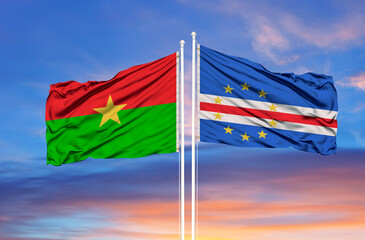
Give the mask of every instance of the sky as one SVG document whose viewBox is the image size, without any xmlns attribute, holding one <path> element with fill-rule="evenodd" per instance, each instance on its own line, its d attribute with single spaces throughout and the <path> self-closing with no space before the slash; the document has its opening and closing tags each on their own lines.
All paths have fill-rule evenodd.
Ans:
<svg viewBox="0 0 365 240">
<path fill-rule="evenodd" d="M 202 240 L 298 240 L 306 239 L 321 240 L 365 240 L 365 46 L 365 5 L 364 1 L 316 0 L 301 1 L 293 0 L 264 1 L 226 0 L 133 1 L 93 0 L 88 1 L 0 0 L 0 179 L 0 240 L 116 240 L 179 239 L 179 161 L 177 153 L 157 155 L 135 159 L 91 159 L 58 167 L 46 165 L 45 106 L 50 84 L 71 80 L 82 82 L 90 80 L 108 80 L 121 70 L 161 58 L 179 50 L 179 40 L 185 40 L 186 110 L 185 114 L 186 140 L 191 139 L 191 31 L 197 32 L 198 43 L 227 54 L 243 57 L 262 64 L 271 71 L 301 73 L 314 72 L 333 76 L 338 95 L 339 106 L 337 144 L 337 154 L 326 156 L 290 149 L 251 149 L 208 143 L 199 143 L 198 178 L 197 237 Z M 189 240 L 190 220 L 190 145 L 186 149 L 186 232 Z"/>
</svg>

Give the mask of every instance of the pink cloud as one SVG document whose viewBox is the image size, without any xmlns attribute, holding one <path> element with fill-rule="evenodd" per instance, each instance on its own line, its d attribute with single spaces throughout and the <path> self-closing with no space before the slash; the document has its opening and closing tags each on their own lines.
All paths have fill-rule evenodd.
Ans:
<svg viewBox="0 0 365 240">
<path fill-rule="evenodd" d="M 302 46 L 315 46 L 322 49 L 327 50 L 347 48 L 356 45 L 360 44 L 365 41 L 365 18 L 361 10 L 352 8 L 346 9 L 341 2 L 342 14 L 337 15 L 336 20 L 323 18 L 322 16 L 320 21 L 313 21 L 309 16 L 305 17 L 301 17 L 278 5 L 268 2 L 261 4 L 251 1 L 226 0 L 210 1 L 194 1 L 184 0 L 182 2 L 204 10 L 213 11 L 232 17 L 237 17 L 242 19 L 242 25 L 247 27 L 248 31 L 248 35 L 251 39 L 252 45 L 256 52 L 263 54 L 279 65 L 293 62 L 299 59 L 300 55 L 290 52 Z M 236 29 L 237 33 L 241 29 Z"/>
<path fill-rule="evenodd" d="M 346 47 L 351 44 L 358 43 L 365 35 L 365 20 L 362 15 L 348 16 L 343 16 L 339 21 L 312 25 L 292 15 L 286 15 L 279 20 L 279 27 L 282 27 L 288 33 L 292 35 L 299 41 L 301 41 L 305 44 L 312 45 L 322 48 L 326 48 L 333 49 Z"/>
<path fill-rule="evenodd" d="M 349 77 L 342 81 L 337 82 L 339 85 L 347 87 L 354 87 L 365 91 L 365 72 L 361 72 L 357 74 Z M 361 110 L 362 108 L 361 106 L 361 109 L 358 109 L 358 111 Z"/>
<path fill-rule="evenodd" d="M 294 55 L 288 56 L 281 56 L 277 52 L 282 52 L 291 48 L 291 44 L 289 40 L 274 26 L 267 19 L 263 17 L 259 17 L 255 22 L 255 27 L 251 27 L 251 32 L 253 39 L 252 44 L 255 51 L 262 53 L 271 59 L 275 63 L 280 65 L 295 61 L 300 57 Z"/>
<path fill-rule="evenodd" d="M 365 74 L 364 72 L 357 75 L 353 76 L 352 75 L 349 79 L 350 86 L 356 87 L 362 90 L 365 90 Z"/>
<path fill-rule="evenodd" d="M 112 239 L 116 238 L 139 239 L 177 239 L 179 234 L 179 208 L 178 201 L 175 199 L 171 201 L 153 201 L 149 200 L 143 201 L 92 201 L 73 204 L 76 205 L 80 204 L 80 207 L 88 206 L 102 210 L 108 218 L 110 227 L 98 228 L 86 234 L 79 235 L 74 239 L 96 239 L 104 239 L 108 238 Z"/>
</svg>

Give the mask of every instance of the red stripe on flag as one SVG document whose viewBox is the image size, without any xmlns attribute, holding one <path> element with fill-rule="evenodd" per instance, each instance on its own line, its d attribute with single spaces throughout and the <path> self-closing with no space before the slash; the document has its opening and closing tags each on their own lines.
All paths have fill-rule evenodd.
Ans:
<svg viewBox="0 0 365 240">
<path fill-rule="evenodd" d="M 278 121 L 282 121 L 299 123 L 306 124 L 322 126 L 328 127 L 337 128 L 337 119 L 330 119 L 313 117 L 293 114 L 283 113 L 271 111 L 261 110 L 246 108 L 231 106 L 210 103 L 200 102 L 200 110 L 206 111 L 223 113 L 244 116 L 259 118 L 268 119 L 272 119 Z"/>
<path fill-rule="evenodd" d="M 176 53 L 175 53 L 161 59 L 148 63 L 132 67 L 126 70 L 119 72 L 115 77 L 108 81 L 89 81 L 85 83 L 80 83 L 73 81 L 64 82 L 51 85 L 49 94 L 46 105 L 46 121 L 93 114 L 99 114 L 92 109 L 96 108 L 105 107 L 108 100 L 109 95 L 111 95 L 114 103 L 114 105 L 127 104 L 123 109 L 129 109 L 171 103 L 176 102 Z"/>
</svg>

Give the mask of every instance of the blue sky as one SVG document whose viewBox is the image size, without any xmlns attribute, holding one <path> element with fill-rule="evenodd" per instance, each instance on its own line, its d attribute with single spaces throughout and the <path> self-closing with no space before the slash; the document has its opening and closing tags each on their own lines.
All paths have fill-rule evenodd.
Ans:
<svg viewBox="0 0 365 240">
<path fill-rule="evenodd" d="M 1 102 L 0 125 L 0 229 L 5 229 L 0 239 L 176 239 L 178 228 L 178 155 L 170 154 L 139 159 L 103 160 L 88 160 L 81 163 L 65 165 L 59 168 L 46 165 L 45 118 L 45 105 L 50 84 L 70 80 L 82 82 L 90 80 L 107 80 L 123 69 L 160 58 L 178 50 L 180 39 L 186 40 L 186 124 L 188 138 L 190 124 L 191 32 L 196 30 L 198 43 L 228 54 L 243 57 L 262 64 L 271 71 L 296 73 L 315 72 L 334 76 L 339 102 L 338 155 L 325 157 L 288 149 L 247 149 L 211 144 L 202 144 L 199 161 L 201 207 L 206 200 L 206 207 L 200 210 L 201 239 L 220 239 L 225 229 L 233 234 L 223 239 L 239 239 L 240 233 L 256 239 L 268 239 L 264 233 L 274 231 L 278 239 L 303 239 L 290 234 L 298 231 L 313 239 L 325 239 L 323 235 L 337 237 L 351 233 L 352 239 L 364 239 L 363 225 L 358 222 L 359 216 L 365 216 L 365 197 L 361 192 L 365 185 L 364 165 L 361 161 L 365 156 L 365 4 L 360 1 L 236 1 L 232 0 L 198 1 L 189 0 L 171 1 L 78 1 L 0 0 L 0 98 Z M 274 212 L 247 214 L 247 219 L 222 207 L 222 202 L 249 211 L 258 206 Z M 270 205 L 275 200 L 282 202 L 285 206 Z M 290 211 L 290 207 L 299 209 L 300 215 Z M 285 210 L 287 215 L 278 213 L 274 209 Z M 220 220 L 216 215 L 227 216 Z M 279 232 L 282 226 L 287 233 Z M 220 202 L 208 202 L 214 198 Z M 299 189 L 293 187 L 300 183 Z"/>
</svg>

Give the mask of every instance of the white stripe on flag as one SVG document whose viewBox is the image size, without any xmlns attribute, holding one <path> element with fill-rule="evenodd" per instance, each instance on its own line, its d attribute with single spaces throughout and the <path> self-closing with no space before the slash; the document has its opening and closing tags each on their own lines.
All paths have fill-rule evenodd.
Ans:
<svg viewBox="0 0 365 240">
<path fill-rule="evenodd" d="M 336 136 L 337 128 L 335 128 L 320 126 L 305 124 L 289 122 L 279 121 L 273 120 L 277 123 L 275 127 L 270 126 L 269 122 L 273 119 L 266 119 L 236 115 L 221 113 L 221 120 L 215 120 L 215 112 L 205 111 L 199 111 L 199 118 L 202 119 L 233 123 L 246 125 L 277 129 L 294 131 L 301 132 L 316 134 L 332 136 Z"/>
<path fill-rule="evenodd" d="M 292 114 L 307 116 L 320 118 L 333 119 L 337 119 L 337 111 L 319 109 L 304 107 L 289 105 L 276 103 L 259 101 L 251 100 L 236 98 L 220 96 L 218 98 L 222 99 L 221 104 L 223 105 L 254 109 L 261 110 L 266 110 L 266 111 L 270 110 L 270 106 L 274 104 L 276 108 L 276 112 Z M 200 102 L 215 103 L 214 99 L 218 97 L 218 95 L 200 94 L 200 99 L 199 97 Z"/>
</svg>

